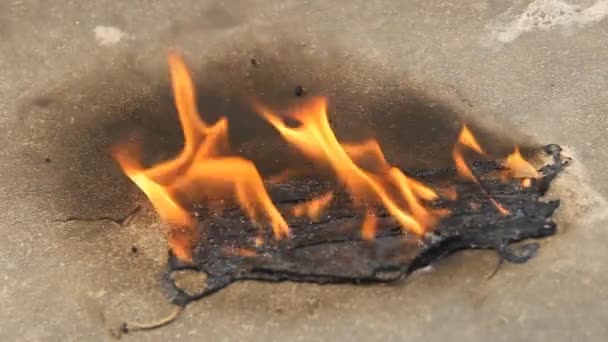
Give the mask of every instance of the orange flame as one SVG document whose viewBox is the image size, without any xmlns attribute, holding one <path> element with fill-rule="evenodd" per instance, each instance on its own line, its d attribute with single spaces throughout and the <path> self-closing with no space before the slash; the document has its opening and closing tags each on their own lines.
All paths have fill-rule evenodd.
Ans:
<svg viewBox="0 0 608 342">
<path fill-rule="evenodd" d="M 466 163 L 458 146 L 455 146 L 452 153 L 453 159 L 454 160 L 457 172 L 464 177 L 476 183 L 477 183 L 477 179 L 474 176 L 471 170 Z"/>
<path fill-rule="evenodd" d="M 501 215 L 506 216 L 510 214 L 510 211 L 502 206 L 497 200 L 492 197 L 489 197 L 490 202 L 491 202 L 500 213 Z"/>
<path fill-rule="evenodd" d="M 322 212 L 329 204 L 333 198 L 333 192 L 329 192 L 317 198 L 307 202 L 299 204 L 293 207 L 292 210 L 293 215 L 297 217 L 306 216 L 312 220 L 317 221 Z"/>
<path fill-rule="evenodd" d="M 505 165 L 511 172 L 513 177 L 518 178 L 539 178 L 540 174 L 531 164 L 524 159 L 520 152 L 518 147 L 515 148 L 514 152 L 507 157 L 505 161 Z"/>
<path fill-rule="evenodd" d="M 457 190 L 455 186 L 451 185 L 452 186 L 448 186 L 440 190 L 440 192 L 441 196 L 451 201 L 454 201 L 458 199 L 458 194 Z"/>
<path fill-rule="evenodd" d="M 299 126 L 293 127 L 287 126 L 283 119 L 261 105 L 256 105 L 258 111 L 268 122 L 274 126 L 285 139 L 314 161 L 328 166 L 351 195 L 355 205 L 363 207 L 379 203 L 383 205 L 394 218 L 398 221 L 404 230 L 420 235 L 432 227 L 438 214 L 427 210 L 420 204 L 420 199 L 433 199 L 437 197 L 434 192 L 423 185 L 408 178 L 398 169 L 388 164 L 377 142 L 372 140 L 357 144 L 341 145 L 337 139 L 329 124 L 326 110 L 327 106 L 325 98 L 314 98 L 310 103 L 288 114 L 290 118 L 298 121 Z M 364 160 L 371 165 L 370 170 L 365 170 L 358 165 Z"/>
<path fill-rule="evenodd" d="M 500 204 L 497 200 L 492 197 L 473 174 L 471 170 L 466 163 L 461 152 L 461 146 L 465 146 L 482 155 L 486 155 L 484 151 L 480 146 L 467 126 L 464 124 L 458 138 L 458 143 L 454 146 L 452 154 L 458 173 L 477 184 L 489 200 L 500 213 L 504 216 L 508 215 L 510 212 Z"/>
<path fill-rule="evenodd" d="M 113 155 L 125 174 L 138 186 L 151 202 L 159 216 L 169 226 L 168 243 L 174 254 L 180 259 L 187 261 L 192 259 L 192 249 L 198 237 L 195 221 L 186 207 L 197 201 L 211 201 L 210 208 L 215 209 L 219 200 L 235 200 L 252 222 L 257 225 L 269 224 L 276 238 L 280 239 L 290 234 L 287 223 L 272 202 L 256 167 L 251 161 L 235 156 L 228 156 L 228 121 L 224 117 L 210 125 L 206 124 L 198 113 L 194 85 L 188 68 L 179 54 L 171 53 L 168 58 L 173 92 L 179 118 L 184 136 L 184 147 L 176 157 L 147 168 L 140 162 L 140 146 L 122 145 L 114 148 Z M 375 214 L 375 207 L 381 205 L 398 221 L 404 231 L 420 235 L 433 228 L 441 217 L 447 214 L 447 210 L 429 209 L 425 205 L 440 198 L 436 192 L 388 163 L 377 141 L 372 139 L 359 143 L 344 144 L 339 142 L 328 122 L 326 98 L 314 98 L 307 104 L 289 113 L 288 117 L 298 122 L 297 126 L 288 126 L 282 118 L 260 105 L 255 105 L 261 116 L 276 128 L 284 139 L 313 161 L 328 167 L 351 196 L 354 205 L 365 212 L 361 233 L 363 240 L 375 239 L 378 220 Z M 487 191 L 468 166 L 462 154 L 465 147 L 479 154 L 486 154 L 466 125 L 462 129 L 452 152 L 456 168 L 459 174 L 476 183 L 499 212 L 504 215 L 510 214 Z M 541 177 L 537 170 L 523 158 L 517 148 L 506 159 L 504 164 L 514 178 L 522 178 L 521 187 L 530 187 L 532 178 Z M 328 192 L 320 197 L 293 207 L 291 214 L 317 220 L 333 199 L 334 193 Z M 238 247 L 230 252 L 245 257 L 255 256 L 256 250 Z M 305 171 L 288 170 L 272 179 L 279 182 Z M 458 195 L 453 185 L 442 192 L 443 197 L 454 200 Z M 261 233 L 254 243 L 259 246 L 263 241 Z M 480 203 L 471 203 L 473 209 Z"/>
<path fill-rule="evenodd" d="M 482 155 L 486 154 L 485 153 L 476 140 L 471 132 L 466 125 L 463 125 L 463 126 L 458 138 L 458 143 L 464 146 L 468 147 L 474 151 Z"/>
<path fill-rule="evenodd" d="M 484 155 L 485 153 L 476 140 L 471 132 L 465 124 L 464 124 L 458 137 L 458 143 L 454 146 L 452 154 L 458 173 L 466 178 L 471 180 L 476 183 L 478 183 L 471 170 L 466 163 L 462 154 L 461 150 L 461 146 L 467 147 L 479 154 Z"/>
<path fill-rule="evenodd" d="M 256 250 L 251 248 L 233 247 L 224 247 L 224 252 L 229 255 L 235 256 L 246 257 L 253 257 L 257 256 L 257 252 Z"/>
<path fill-rule="evenodd" d="M 363 240 L 371 240 L 375 239 L 377 223 L 377 217 L 373 214 L 369 212 L 367 212 L 362 225 L 362 232 L 361 232 Z"/>
<path fill-rule="evenodd" d="M 191 250 L 196 238 L 195 223 L 178 198 L 192 200 L 236 197 L 238 203 L 252 221 L 256 224 L 264 217 L 268 220 L 278 240 L 289 233 L 287 223 L 272 203 L 265 189 L 260 175 L 252 162 L 238 157 L 229 157 L 221 156 L 228 150 L 228 123 L 224 117 L 210 127 L 202 121 L 197 109 L 194 86 L 189 71 L 181 57 L 173 52 L 169 56 L 170 73 L 175 101 L 184 136 L 184 148 L 175 158 L 144 169 L 138 159 L 130 155 L 128 146 L 119 146 L 114 149 L 113 155 L 125 173 L 146 195 L 163 221 L 168 222 L 171 228 L 169 239 L 169 244 L 175 255 L 182 260 L 191 260 Z"/>
</svg>

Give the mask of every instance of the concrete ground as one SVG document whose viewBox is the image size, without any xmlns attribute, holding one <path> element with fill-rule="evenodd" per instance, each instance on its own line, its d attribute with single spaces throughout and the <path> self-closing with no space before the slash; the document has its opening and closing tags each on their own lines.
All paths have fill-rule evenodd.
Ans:
<svg viewBox="0 0 608 342">
<path fill-rule="evenodd" d="M 415 341 L 602 341 L 608 338 L 607 216 L 604 196 L 608 194 L 608 174 L 604 170 L 608 154 L 608 1 L 527 0 L 321 1 L 75 1 L 5 0 L 0 3 L 0 155 L 1 196 L 0 245 L 0 339 L 31 341 L 110 340 L 109 330 L 124 320 L 154 320 L 172 309 L 157 288 L 166 253 L 162 227 L 142 196 L 122 175 L 107 152 L 120 133 L 139 129 L 146 140 L 165 148 L 179 140 L 167 82 L 166 55 L 169 48 L 181 50 L 195 70 L 204 109 L 246 111 L 237 99 L 252 92 L 269 101 L 290 97 L 296 84 L 312 92 L 331 96 L 337 132 L 378 135 L 390 158 L 424 162 L 446 150 L 433 142 L 454 132 L 459 114 L 498 134 L 484 138 L 486 144 L 508 140 L 563 144 L 576 159 L 566 175 L 560 178 L 553 193 L 565 201 L 559 213 L 560 234 L 545 241 L 539 255 L 526 265 L 506 265 L 493 279 L 486 279 L 497 259 L 491 252 L 464 252 L 439 263 L 429 272 L 419 273 L 397 286 L 323 286 L 290 283 L 268 284 L 251 282 L 235 284 L 213 296 L 191 305 L 176 323 L 154 331 L 123 336 L 128 340 L 290 341 L 410 340 Z M 259 150 L 250 138 L 271 135 L 272 131 L 247 116 L 232 116 L 237 150 Z M 121 225 L 104 217 L 120 217 L 140 203 L 144 208 Z M 272 166 L 275 154 L 257 153 L 261 164 Z"/>
</svg>

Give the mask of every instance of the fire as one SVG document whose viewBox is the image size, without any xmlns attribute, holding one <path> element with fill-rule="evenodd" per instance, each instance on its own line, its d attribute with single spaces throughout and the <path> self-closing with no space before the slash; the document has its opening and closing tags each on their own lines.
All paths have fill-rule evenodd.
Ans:
<svg viewBox="0 0 608 342">
<path fill-rule="evenodd" d="M 518 147 L 516 146 L 513 153 L 507 156 L 504 165 L 509 171 L 509 176 L 515 178 L 521 178 L 520 184 L 522 188 L 527 188 L 531 186 L 533 178 L 540 178 L 541 174 L 537 171 L 535 167 L 525 160 L 521 154 Z"/>
<path fill-rule="evenodd" d="M 518 178 L 539 178 L 540 174 L 531 164 L 524 159 L 520 152 L 518 147 L 515 147 L 514 152 L 509 155 L 506 159 L 504 164 L 511 172 L 513 177 Z"/>
<path fill-rule="evenodd" d="M 504 208 L 497 200 L 492 197 L 473 174 L 471 170 L 466 163 L 462 154 L 462 147 L 467 147 L 481 155 L 485 155 L 484 151 L 480 146 L 467 126 L 464 124 L 458 138 L 458 143 L 454 146 L 452 155 L 458 172 L 461 175 L 479 185 L 479 187 L 496 209 L 504 216 L 508 215 L 510 213 L 508 209 Z"/>
<path fill-rule="evenodd" d="M 439 190 L 440 193 L 443 198 L 445 198 L 450 201 L 456 201 L 458 197 L 458 193 L 456 187 L 453 185 L 451 185 Z"/>
<path fill-rule="evenodd" d="M 257 251 L 255 249 L 238 247 L 226 247 L 224 251 L 227 255 L 231 255 L 243 257 L 254 257 L 257 255 Z"/>
<path fill-rule="evenodd" d="M 463 125 L 460 133 L 458 139 L 458 143 L 454 147 L 452 153 L 456 168 L 459 173 L 466 178 L 473 181 L 473 182 L 478 183 L 471 170 L 466 163 L 462 154 L 462 147 L 467 147 L 481 155 L 485 154 L 484 150 L 480 147 L 473 135 L 466 125 Z"/>
<path fill-rule="evenodd" d="M 269 222 L 277 240 L 289 234 L 288 225 L 271 201 L 265 189 L 260 175 L 252 162 L 239 157 L 225 156 L 228 148 L 228 123 L 224 117 L 211 126 L 202 121 L 197 109 L 195 90 L 189 71 L 181 57 L 173 52 L 169 56 L 169 62 L 172 85 L 175 101 L 184 136 L 184 147 L 177 157 L 145 169 L 139 161 L 139 156 L 133 156 L 129 147 L 125 145 L 114 147 L 113 155 L 125 173 L 146 195 L 163 221 L 170 226 L 169 244 L 175 255 L 182 260 L 191 260 L 192 246 L 196 241 L 196 224 L 183 203 L 185 200 L 222 199 L 230 199 L 235 197 L 241 208 L 254 223 L 260 224 L 264 219 Z"/>
<path fill-rule="evenodd" d="M 377 218 L 373 213 L 367 212 L 362 225 L 362 238 L 365 240 L 371 240 L 375 239 L 377 222 Z"/>
<path fill-rule="evenodd" d="M 458 138 L 458 143 L 464 146 L 468 147 L 474 151 L 480 154 L 485 154 L 484 150 L 482 149 L 474 137 L 472 133 L 465 124 L 463 126 Z"/>
<path fill-rule="evenodd" d="M 293 207 L 292 210 L 293 215 L 297 217 L 306 216 L 312 220 L 316 222 L 323 211 L 329 204 L 333 198 L 333 192 L 329 192 L 317 198 L 307 202 L 299 204 Z"/>
<path fill-rule="evenodd" d="M 297 121 L 299 125 L 295 127 L 288 126 L 283 119 L 262 105 L 256 104 L 257 111 L 280 132 L 283 138 L 312 160 L 328 167 L 350 194 L 356 207 L 369 208 L 381 203 L 395 219 L 399 222 L 403 229 L 418 235 L 422 235 L 433 226 L 440 213 L 428 210 L 424 207 L 421 200 L 431 200 L 437 198 L 436 192 L 409 178 L 397 168 L 388 164 L 376 140 L 369 140 L 359 144 L 341 144 L 330 127 L 326 111 L 327 105 L 325 98 L 318 97 L 312 100 L 306 105 L 288 114 L 289 118 Z M 368 213 L 364 227 L 374 226 Z M 365 228 L 363 234 L 367 237 L 371 237 L 370 228 Z M 370 165 L 365 169 L 359 165 L 364 162 Z"/>
<path fill-rule="evenodd" d="M 192 204 L 207 201 L 211 211 L 218 208 L 218 204 L 234 200 L 253 223 L 261 228 L 265 225 L 271 226 L 276 240 L 290 236 L 289 226 L 271 200 L 256 166 L 251 161 L 229 154 L 227 118 L 221 118 L 211 125 L 203 121 L 197 109 L 195 88 L 188 68 L 179 54 L 171 53 L 168 58 L 173 94 L 184 137 L 184 147 L 176 157 L 147 168 L 141 163 L 141 146 L 121 144 L 113 149 L 113 155 L 123 171 L 149 199 L 161 219 L 169 228 L 169 246 L 178 258 L 185 261 L 191 260 L 193 247 L 198 238 L 197 223 L 188 209 Z M 378 142 L 372 139 L 357 143 L 346 144 L 339 141 L 329 124 L 326 99 L 318 97 L 288 114 L 286 118 L 296 121 L 297 125 L 287 125 L 284 119 L 262 105 L 256 103 L 255 108 L 281 135 L 286 141 L 315 163 L 329 169 L 338 181 L 350 195 L 353 203 L 364 215 L 360 237 L 370 241 L 376 237 L 378 206 L 383 206 L 405 231 L 420 236 L 432 229 L 442 217 L 448 214 L 448 210 L 428 208 L 427 204 L 440 199 L 435 191 L 407 175 L 387 161 Z M 456 168 L 460 175 L 476 184 L 502 215 L 510 214 L 488 192 L 475 176 L 463 157 L 464 148 L 482 155 L 486 154 L 469 129 L 464 125 L 452 152 Z M 537 170 L 523 158 L 517 148 L 506 159 L 504 164 L 514 178 L 522 178 L 521 187 L 530 187 L 532 178 L 541 177 Z M 297 217 L 306 216 L 315 222 L 334 199 L 334 192 L 330 191 L 312 200 L 292 207 L 290 214 Z M 280 182 L 312 170 L 289 170 L 271 179 L 272 182 Z M 455 200 L 458 194 L 453 184 L 439 190 L 443 198 Z M 251 248 L 234 247 L 234 255 L 253 256 L 257 253 Z M 265 242 L 259 235 L 255 242 L 256 246 Z M 470 203 L 473 209 L 480 203 Z"/>
</svg>

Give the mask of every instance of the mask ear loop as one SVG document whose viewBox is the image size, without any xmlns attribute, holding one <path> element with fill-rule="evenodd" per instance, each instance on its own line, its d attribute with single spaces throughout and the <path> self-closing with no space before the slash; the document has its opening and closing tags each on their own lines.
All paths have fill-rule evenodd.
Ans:
<svg viewBox="0 0 608 342">
<path fill-rule="evenodd" d="M 229 285 L 232 281 L 227 277 L 213 277 L 203 270 L 199 269 L 195 265 L 182 263 L 170 253 L 166 269 L 161 276 L 161 291 L 170 301 L 174 306 L 173 310 L 166 316 L 152 322 L 143 323 L 133 322 L 123 322 L 117 331 L 111 331 L 112 335 L 119 337 L 124 334 L 137 331 L 143 331 L 156 329 L 169 324 L 176 320 L 189 303 L 193 301 L 209 295 Z M 192 270 L 205 273 L 207 280 L 204 288 L 200 291 L 194 294 L 190 294 L 176 284 L 172 276 L 175 271 Z"/>
<path fill-rule="evenodd" d="M 174 309 L 166 316 L 159 319 L 155 321 L 146 323 L 130 322 L 124 322 L 122 323 L 118 332 L 111 332 L 115 337 L 120 338 L 124 334 L 139 331 L 143 331 L 155 329 L 166 325 L 171 323 L 177 319 L 179 315 L 185 308 L 185 306 L 174 306 Z"/>
</svg>

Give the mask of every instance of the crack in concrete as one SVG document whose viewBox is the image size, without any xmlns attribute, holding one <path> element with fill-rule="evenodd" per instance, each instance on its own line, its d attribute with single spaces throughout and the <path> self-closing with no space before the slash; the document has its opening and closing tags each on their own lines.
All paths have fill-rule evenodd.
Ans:
<svg viewBox="0 0 608 342">
<path fill-rule="evenodd" d="M 103 216 L 89 217 L 69 216 L 65 218 L 61 219 L 56 219 L 51 222 L 70 222 L 77 221 L 86 222 L 90 222 L 109 221 L 121 226 L 128 224 L 133 216 L 143 208 L 139 205 L 138 205 L 123 216 L 119 217 Z"/>
</svg>

